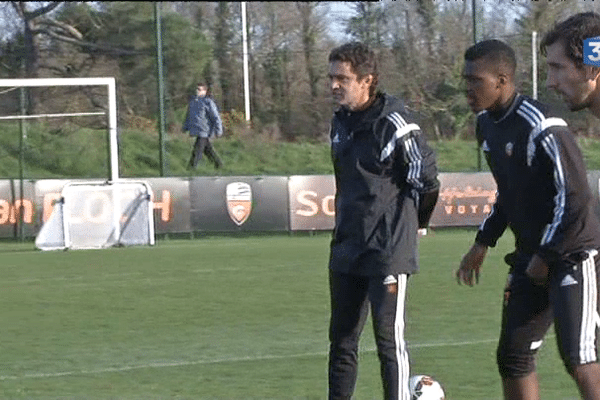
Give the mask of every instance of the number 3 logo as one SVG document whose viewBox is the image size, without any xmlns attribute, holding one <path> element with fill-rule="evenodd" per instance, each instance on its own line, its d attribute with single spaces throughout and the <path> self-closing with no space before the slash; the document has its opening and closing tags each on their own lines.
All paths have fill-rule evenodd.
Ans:
<svg viewBox="0 0 600 400">
<path fill-rule="evenodd" d="M 584 40 L 584 55 L 583 59 L 584 63 L 589 65 L 600 66 L 600 37 L 589 38 Z"/>
<path fill-rule="evenodd" d="M 596 62 L 600 61 L 600 41 L 596 42 L 589 42 L 589 46 L 591 47 L 590 51 L 594 54 L 588 54 L 587 57 L 590 61 L 595 62 Z"/>
</svg>

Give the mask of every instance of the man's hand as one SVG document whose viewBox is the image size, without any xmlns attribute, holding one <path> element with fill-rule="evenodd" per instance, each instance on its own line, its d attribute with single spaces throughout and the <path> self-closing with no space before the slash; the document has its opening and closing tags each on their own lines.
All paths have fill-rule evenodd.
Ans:
<svg viewBox="0 0 600 400">
<path fill-rule="evenodd" d="M 461 261 L 460 266 L 456 273 L 456 276 L 458 284 L 464 283 L 467 285 L 472 286 L 479 283 L 479 275 L 481 266 L 487 253 L 487 246 L 475 243 Z"/>
<path fill-rule="evenodd" d="M 530 261 L 526 270 L 525 273 L 532 281 L 536 285 L 542 285 L 546 284 L 548 277 L 548 266 L 544 260 L 540 257 L 538 255 L 534 255 Z"/>
</svg>

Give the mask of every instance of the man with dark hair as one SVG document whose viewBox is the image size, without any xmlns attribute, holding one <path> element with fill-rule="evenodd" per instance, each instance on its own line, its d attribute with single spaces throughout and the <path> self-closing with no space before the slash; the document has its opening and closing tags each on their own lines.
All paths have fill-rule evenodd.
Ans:
<svg viewBox="0 0 600 400">
<path fill-rule="evenodd" d="M 476 44 L 466 51 L 464 73 L 467 101 L 473 111 L 478 114 L 476 134 L 497 185 L 497 197 L 491 212 L 480 227 L 474 243 L 462 260 L 456 274 L 458 281 L 471 286 L 479 280 L 479 272 L 489 247 L 493 247 L 506 229 L 510 228 L 515 237 L 515 251 L 504 256 L 509 269 L 503 304 L 501 333 L 497 350 L 497 361 L 506 400 L 538 400 L 540 396 L 535 366 L 535 356 L 550 326 L 554 323 L 559 351 L 567 371 L 575 379 L 583 399 L 600 399 L 600 376 L 596 356 L 596 345 L 598 314 L 598 300 L 596 263 L 600 246 L 600 223 L 597 218 L 582 155 L 565 121 L 557 117 L 544 104 L 516 92 L 514 80 L 515 62 L 514 53 L 508 45 L 496 40 L 488 40 Z"/>
<path fill-rule="evenodd" d="M 547 86 L 561 94 L 571 111 L 577 111 L 588 108 L 596 117 L 600 118 L 600 68 L 583 63 L 583 40 L 600 36 L 600 15 L 592 12 L 587 12 L 574 15 L 562 22 L 555 25 L 550 31 L 546 33 L 541 42 L 541 52 L 546 55 L 547 71 Z"/>
<path fill-rule="evenodd" d="M 214 102 L 208 95 L 208 88 L 207 84 L 201 82 L 197 84 L 196 95 L 191 98 L 188 105 L 185 121 L 182 127 L 182 131 L 189 131 L 189 135 L 196 138 L 189 163 L 189 168 L 195 168 L 204 154 L 212 161 L 216 168 L 220 168 L 223 164 L 210 141 L 211 136 L 221 137 L 223 133 L 222 123 L 217 106 Z"/>
<path fill-rule="evenodd" d="M 331 300 L 329 372 L 329 399 L 351 399 L 356 382 L 358 361 L 358 343 L 370 306 L 381 368 L 385 399 L 409 400 L 409 361 L 404 335 L 404 308 L 408 276 L 418 271 L 417 234 L 418 228 L 426 228 L 437 199 L 439 188 L 434 153 L 428 146 L 418 125 L 411 120 L 405 106 L 396 98 L 377 91 L 378 72 L 375 54 L 365 44 L 352 42 L 333 49 L 329 56 L 329 78 L 333 98 L 340 107 L 333 116 L 330 135 L 336 184 L 335 211 L 335 227 L 332 238 L 329 265 L 329 277 Z"/>
</svg>

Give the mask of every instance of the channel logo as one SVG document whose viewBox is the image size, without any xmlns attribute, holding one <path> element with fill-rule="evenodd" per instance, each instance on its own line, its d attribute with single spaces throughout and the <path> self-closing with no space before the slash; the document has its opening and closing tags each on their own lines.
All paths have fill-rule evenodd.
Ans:
<svg viewBox="0 0 600 400">
<path fill-rule="evenodd" d="M 584 44 L 583 49 L 584 53 L 583 56 L 583 60 L 584 64 L 600 67 L 600 36 L 596 37 L 590 38 L 584 40 Z"/>
</svg>

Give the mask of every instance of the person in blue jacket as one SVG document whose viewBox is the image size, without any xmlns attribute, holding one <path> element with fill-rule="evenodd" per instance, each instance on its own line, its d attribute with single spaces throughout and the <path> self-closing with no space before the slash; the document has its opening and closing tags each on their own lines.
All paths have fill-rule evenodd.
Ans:
<svg viewBox="0 0 600 400">
<path fill-rule="evenodd" d="M 213 162 L 216 168 L 220 168 L 223 164 L 220 158 L 216 152 L 210 140 L 212 136 L 221 137 L 223 133 L 222 121 L 220 117 L 218 109 L 214 101 L 208 95 L 208 86 L 204 83 L 198 83 L 196 93 L 191 99 L 189 103 L 185 121 L 182 128 L 184 132 L 188 131 L 191 136 L 196 138 L 189 164 L 189 168 L 195 168 L 204 154 Z"/>
</svg>

